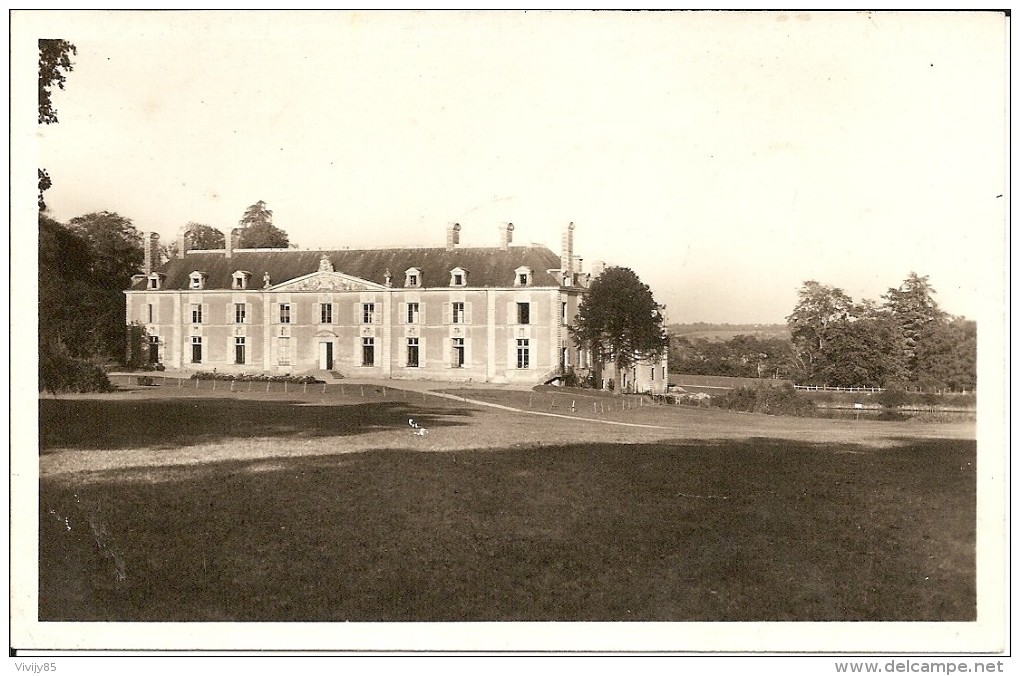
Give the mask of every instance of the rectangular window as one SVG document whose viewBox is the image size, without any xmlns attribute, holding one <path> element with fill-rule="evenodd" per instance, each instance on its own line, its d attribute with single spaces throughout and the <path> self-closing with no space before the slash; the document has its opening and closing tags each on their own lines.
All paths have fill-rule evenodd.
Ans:
<svg viewBox="0 0 1020 676">
<path fill-rule="evenodd" d="M 451 366 L 455 368 L 462 368 L 465 363 L 465 338 L 452 338 L 452 356 Z"/>
<path fill-rule="evenodd" d="M 408 277 L 408 286 L 414 287 L 418 287 L 418 276 L 414 274 L 410 274 Z"/>
<path fill-rule="evenodd" d="M 465 302 L 454 302 L 451 304 L 452 308 L 452 323 L 457 324 L 461 324 L 465 323 Z"/>
<path fill-rule="evenodd" d="M 517 324 L 530 324 L 530 303 L 524 302 L 519 302 L 517 305 Z"/>
<path fill-rule="evenodd" d="M 235 364 L 246 364 L 245 356 L 246 358 L 245 349 L 245 337 L 235 337 Z"/>
<path fill-rule="evenodd" d="M 159 350 L 159 336 L 149 336 L 149 353 L 148 357 L 149 363 L 160 363 Z"/>
<path fill-rule="evenodd" d="M 280 324 L 289 324 L 291 321 L 291 305 L 288 303 L 281 303 L 279 307 L 280 313 Z"/>
<path fill-rule="evenodd" d="M 202 323 L 203 319 L 202 312 L 202 304 L 192 304 L 191 309 L 192 323 Z"/>
<path fill-rule="evenodd" d="M 159 288 L 158 282 L 158 278 L 153 277 L 149 279 L 149 289 L 151 289 L 155 290 Z"/>
<path fill-rule="evenodd" d="M 568 318 L 567 313 L 567 306 L 568 308 L 567 302 L 561 302 L 561 319 L 564 324 L 567 323 Z"/>
<path fill-rule="evenodd" d="M 281 365 L 290 365 L 290 337 L 280 337 L 278 345 L 278 363 Z"/>
<path fill-rule="evenodd" d="M 192 336 L 192 348 L 191 363 L 202 363 L 202 338 L 199 336 Z"/>
<path fill-rule="evenodd" d="M 362 366 L 366 367 L 370 367 L 374 366 L 374 338 L 368 337 L 362 339 Z"/>
<path fill-rule="evenodd" d="M 529 339 L 517 339 L 517 369 L 525 369 L 529 368 L 530 362 L 530 354 Z"/>
<path fill-rule="evenodd" d="M 234 320 L 236 324 L 244 324 L 246 320 L 246 303 L 234 303 Z"/>
<path fill-rule="evenodd" d="M 375 303 L 362 303 L 362 323 L 366 324 L 370 324 L 374 323 Z"/>
<path fill-rule="evenodd" d="M 463 275 L 459 273 L 455 273 L 452 280 L 453 282 L 452 286 L 464 286 L 464 280 Z"/>
<path fill-rule="evenodd" d="M 407 354 L 406 367 L 419 367 L 419 338 L 407 338 Z"/>
<path fill-rule="evenodd" d="M 321 303 L 320 306 L 320 324 L 332 324 L 332 303 Z"/>
<path fill-rule="evenodd" d="M 416 302 L 409 302 L 407 305 L 407 315 L 406 319 L 408 324 L 417 324 L 420 320 L 420 305 Z"/>
<path fill-rule="evenodd" d="M 153 304 L 147 304 L 147 323 L 153 323 L 154 311 Z"/>
<path fill-rule="evenodd" d="M 666 366 L 662 366 L 662 380 L 667 380 L 667 368 Z"/>
</svg>

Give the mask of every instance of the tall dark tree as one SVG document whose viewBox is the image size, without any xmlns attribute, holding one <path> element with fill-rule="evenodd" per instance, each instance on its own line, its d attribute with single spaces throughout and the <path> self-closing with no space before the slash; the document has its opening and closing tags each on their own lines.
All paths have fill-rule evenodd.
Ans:
<svg viewBox="0 0 1020 676">
<path fill-rule="evenodd" d="M 914 382 L 926 390 L 972 391 L 976 388 L 977 372 L 977 323 L 961 318 L 955 318 L 944 322 L 930 322 L 920 333 L 915 356 Z"/>
<path fill-rule="evenodd" d="M 798 292 L 798 301 L 793 311 L 786 319 L 791 332 L 791 339 L 802 362 L 806 378 L 811 379 L 826 351 L 829 329 L 833 324 L 849 320 L 856 311 L 852 298 L 839 288 L 823 285 L 816 281 L 808 280 Z"/>
<path fill-rule="evenodd" d="M 71 344 L 76 356 L 86 356 L 98 350 L 100 346 L 95 338 L 93 317 L 82 311 L 82 304 L 89 302 L 92 297 L 90 290 L 93 285 L 91 273 L 92 261 L 92 251 L 87 241 L 47 215 L 39 214 L 39 254 L 38 277 L 40 346 L 60 342 Z"/>
<path fill-rule="evenodd" d="M 106 288 L 93 276 L 95 253 L 88 240 L 40 212 L 39 219 L 38 313 L 39 373 L 39 387 L 53 392 L 68 390 L 87 391 L 109 389 L 109 383 L 102 371 L 94 362 L 121 356 L 124 344 L 124 302 L 122 293 Z"/>
<path fill-rule="evenodd" d="M 287 248 L 290 244 L 288 234 L 272 224 L 273 212 L 267 208 L 266 203 L 260 200 L 247 208 L 239 223 L 242 230 L 239 237 L 238 248 Z"/>
<path fill-rule="evenodd" d="M 131 220 L 113 212 L 95 212 L 72 218 L 68 224 L 70 230 L 89 243 L 93 253 L 91 268 L 92 275 L 98 284 L 120 292 L 129 287 L 132 275 L 136 274 L 142 265 L 143 253 L 141 233 L 134 227 Z"/>
<path fill-rule="evenodd" d="M 891 315 L 899 327 L 902 338 L 903 357 L 907 369 L 913 374 L 917 369 L 917 354 L 920 342 L 931 326 L 945 323 L 947 314 L 941 310 L 934 299 L 935 291 L 931 285 L 928 276 L 920 276 L 912 271 L 899 288 L 890 288 L 884 296 L 884 307 Z"/>
<path fill-rule="evenodd" d="M 816 365 L 814 376 L 816 382 L 839 387 L 883 387 L 902 378 L 902 371 L 893 348 L 898 339 L 896 325 L 886 317 L 875 316 L 837 322 L 830 325 L 826 333 L 826 346 L 821 359 Z"/>
<path fill-rule="evenodd" d="M 856 304 L 840 290 L 810 281 L 799 292 L 800 300 L 788 320 L 794 344 L 806 365 L 801 382 L 842 386 L 918 386 L 927 390 L 944 389 L 973 389 L 976 384 L 976 325 L 963 319 L 951 320 L 933 299 L 935 292 L 928 277 L 912 272 L 898 288 L 890 288 L 879 305 L 869 299 Z"/>
<path fill-rule="evenodd" d="M 76 46 L 66 40 L 48 39 L 39 39 L 38 44 L 39 49 L 38 118 L 39 124 L 52 124 L 58 121 L 57 114 L 52 102 L 52 89 L 55 86 L 63 90 L 66 79 L 65 73 L 73 70 L 71 55 L 76 54 Z M 47 170 L 39 168 L 38 173 L 38 206 L 40 211 L 46 211 L 44 193 L 53 185 Z"/>
<path fill-rule="evenodd" d="M 140 270 L 143 257 L 141 235 L 134 227 L 129 219 L 115 213 L 103 211 L 88 214 L 71 219 L 66 229 L 67 233 L 59 233 L 55 240 L 58 245 L 55 258 L 63 279 L 68 278 L 75 280 L 74 295 L 64 296 L 68 310 L 87 322 L 88 326 L 64 338 L 63 342 L 72 355 L 102 359 L 123 360 L 126 341 L 126 321 L 123 291 L 130 286 L 132 276 Z M 61 262 L 69 245 L 74 253 L 75 266 L 70 268 L 70 262 Z M 78 242 L 83 242 L 87 247 L 86 252 L 81 252 Z M 43 303 L 43 293 L 41 289 L 39 303 Z"/>
<path fill-rule="evenodd" d="M 580 347 L 588 350 L 600 364 L 608 354 L 613 357 L 617 375 L 641 360 L 660 358 L 667 346 L 662 307 L 656 302 L 650 289 L 631 269 L 622 267 L 609 267 L 593 281 L 578 309 L 576 326 L 569 327 L 575 343 Z M 621 378 L 617 377 L 615 385 L 618 392 L 622 389 Z"/>
</svg>

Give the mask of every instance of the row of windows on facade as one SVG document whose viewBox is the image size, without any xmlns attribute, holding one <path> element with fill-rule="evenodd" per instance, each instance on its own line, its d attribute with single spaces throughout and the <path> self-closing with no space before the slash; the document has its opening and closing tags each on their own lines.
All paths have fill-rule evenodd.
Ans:
<svg viewBox="0 0 1020 676">
<path fill-rule="evenodd" d="M 444 303 L 444 323 L 453 324 L 464 324 L 471 323 L 470 303 L 462 302 Z M 380 323 L 381 314 L 376 312 L 376 303 L 363 303 L 355 306 L 355 323 L 370 324 Z M 401 320 L 408 324 L 420 324 L 423 308 L 422 304 L 417 302 L 402 303 Z M 530 302 L 517 302 L 516 307 L 516 324 L 530 324 L 531 315 Z M 319 303 L 319 324 L 334 324 L 334 303 Z M 248 303 L 233 303 L 233 323 L 240 324 L 248 323 Z M 278 308 L 278 321 L 282 324 L 291 324 L 294 316 L 293 306 L 289 303 L 279 303 Z M 196 324 L 204 323 L 206 312 L 203 304 L 190 304 L 191 323 Z M 147 323 L 154 323 L 155 315 L 154 305 L 150 303 L 147 307 Z M 562 303 L 562 319 L 566 319 L 566 303 Z"/>
<path fill-rule="evenodd" d="M 515 270 L 513 286 L 531 286 L 534 273 L 530 267 L 523 266 Z M 461 268 L 454 268 L 450 273 L 449 287 L 465 287 L 468 283 L 468 271 Z M 423 276 L 418 268 L 410 268 L 405 273 L 405 288 L 420 288 L 423 283 Z M 248 289 L 251 272 L 239 270 L 233 273 L 231 289 L 241 290 Z M 200 271 L 194 271 L 189 276 L 189 288 L 193 290 L 201 290 L 206 288 L 208 275 Z M 152 290 L 161 290 L 165 275 L 158 273 L 151 273 L 148 278 L 148 288 Z M 272 282 L 269 273 L 265 273 L 263 279 L 263 287 L 271 286 Z M 386 280 L 389 286 L 390 276 L 387 271 Z"/>
<path fill-rule="evenodd" d="M 410 368 L 425 367 L 424 361 L 420 359 L 420 343 L 418 338 L 407 338 L 404 366 Z M 464 338 L 452 338 L 450 367 L 461 368 L 465 366 L 466 347 Z M 530 369 L 530 339 L 516 339 L 516 369 Z M 361 338 L 361 367 L 375 367 L 375 339 L 370 337 Z M 245 337 L 234 337 L 234 364 L 242 365 L 247 363 L 247 342 Z M 191 336 L 191 362 L 197 364 L 203 363 L 203 340 L 201 336 Z M 290 345 L 289 338 L 280 338 L 278 344 L 278 364 L 283 365 L 290 365 Z M 150 336 L 150 362 L 159 363 L 159 336 Z"/>
</svg>

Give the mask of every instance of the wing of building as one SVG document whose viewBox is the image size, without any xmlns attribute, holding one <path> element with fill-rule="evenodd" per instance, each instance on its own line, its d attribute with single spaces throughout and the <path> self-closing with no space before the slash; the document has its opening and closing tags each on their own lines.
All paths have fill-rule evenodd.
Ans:
<svg viewBox="0 0 1020 676">
<path fill-rule="evenodd" d="M 446 247 L 315 251 L 284 249 L 236 249 L 236 230 L 227 237 L 227 249 L 190 251 L 186 237 L 179 239 L 178 256 L 157 267 L 159 238 L 154 232 L 145 236 L 145 270 L 126 293 L 127 324 L 141 327 L 144 343 L 133 347 L 135 359 L 164 364 L 167 368 L 234 373 L 300 374 L 334 372 L 347 377 L 539 384 L 573 372 L 586 376 L 590 357 L 574 346 L 567 328 L 593 275 L 582 273 L 582 260 L 573 253 L 573 223 L 563 230 L 560 254 L 540 245 L 512 245 L 513 224 L 503 225 L 497 247 L 459 247 L 459 224 L 449 225 Z M 634 389 L 658 391 L 665 388 L 665 378 L 651 366 L 647 378 L 635 373 Z"/>
</svg>

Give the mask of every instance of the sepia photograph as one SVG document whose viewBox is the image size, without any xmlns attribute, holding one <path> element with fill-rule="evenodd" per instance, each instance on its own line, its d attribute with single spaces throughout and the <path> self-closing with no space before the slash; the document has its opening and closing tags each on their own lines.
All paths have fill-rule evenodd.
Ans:
<svg viewBox="0 0 1020 676">
<path fill-rule="evenodd" d="M 11 295 L 11 656 L 102 651 L 234 652 L 750 655 L 960 655 L 971 671 L 1009 650 L 1008 417 L 1009 11 L 353 11 L 35 10 L 10 11 L 11 259 Z"/>
</svg>

